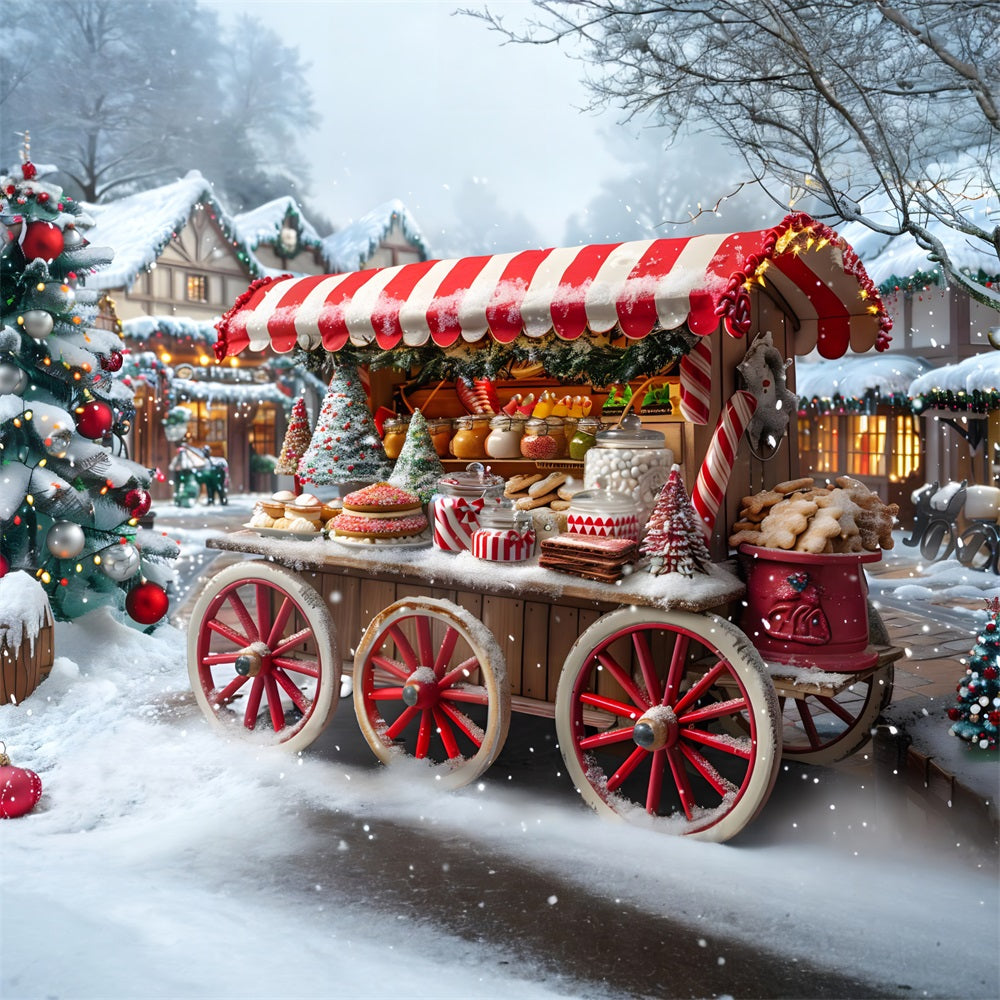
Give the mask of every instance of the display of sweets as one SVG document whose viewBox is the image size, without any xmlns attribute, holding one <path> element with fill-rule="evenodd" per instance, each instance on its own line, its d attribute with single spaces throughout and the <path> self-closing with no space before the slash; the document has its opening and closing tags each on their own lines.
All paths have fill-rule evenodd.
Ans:
<svg viewBox="0 0 1000 1000">
<path fill-rule="evenodd" d="M 533 555 L 536 538 L 533 519 L 530 513 L 515 509 L 511 501 L 504 501 L 494 506 L 486 506 L 479 512 L 479 527 L 473 532 L 471 550 L 473 556 L 486 561 L 507 562 L 523 562 Z"/>
<path fill-rule="evenodd" d="M 549 417 L 550 418 L 532 418 L 526 422 L 523 435 L 520 442 L 520 452 L 523 457 L 537 461 L 557 459 L 565 455 L 566 443 L 564 424 L 561 419 Z"/>
<path fill-rule="evenodd" d="M 452 552 L 468 551 L 471 547 L 472 535 L 479 526 L 479 515 L 485 505 L 498 503 L 504 491 L 504 479 L 478 462 L 468 464 L 466 470 L 441 477 L 438 482 L 438 492 L 431 498 L 430 509 L 433 531 L 433 545 L 441 551 Z"/>
<path fill-rule="evenodd" d="M 490 432 L 485 441 L 486 456 L 497 459 L 517 459 L 521 457 L 521 441 L 525 427 L 524 420 L 509 415 L 499 415 L 490 420 Z"/>
<path fill-rule="evenodd" d="M 643 428 L 640 419 L 633 414 L 628 414 L 615 426 L 596 433 L 596 445 L 589 449 L 584 456 L 584 489 L 602 488 L 627 494 L 636 502 L 639 523 L 644 523 L 652 509 L 674 462 L 673 452 L 665 446 L 665 438 L 662 432 Z"/>
<path fill-rule="evenodd" d="M 609 583 L 617 582 L 637 559 L 637 543 L 632 539 L 585 536 L 577 534 L 565 533 L 542 540 L 539 565 L 546 568 L 600 582 Z"/>
<path fill-rule="evenodd" d="M 596 435 L 602 426 L 598 419 L 590 417 L 584 417 L 577 421 L 573 433 L 568 442 L 568 454 L 569 458 L 577 461 L 584 460 L 586 452 L 596 445 Z"/>
<path fill-rule="evenodd" d="M 601 489 L 580 491 L 573 495 L 566 515 L 568 531 L 588 536 L 639 539 L 639 526 L 636 504 L 630 496 L 624 493 Z"/>
<path fill-rule="evenodd" d="M 326 527 L 334 536 L 367 541 L 380 541 L 409 538 L 421 535 L 429 526 L 419 498 L 414 494 L 385 482 L 379 482 L 347 494 L 343 499 L 343 510 L 328 521 Z"/>
<path fill-rule="evenodd" d="M 458 459 L 465 460 L 472 460 L 487 457 L 485 442 L 490 432 L 490 416 L 473 416 L 457 418 L 455 432 L 450 442 L 450 449 L 453 456 Z"/>
<path fill-rule="evenodd" d="M 408 418 L 400 417 L 393 417 L 386 420 L 384 425 L 383 448 L 388 458 L 394 461 L 398 458 L 406 438 L 409 422 Z"/>
</svg>

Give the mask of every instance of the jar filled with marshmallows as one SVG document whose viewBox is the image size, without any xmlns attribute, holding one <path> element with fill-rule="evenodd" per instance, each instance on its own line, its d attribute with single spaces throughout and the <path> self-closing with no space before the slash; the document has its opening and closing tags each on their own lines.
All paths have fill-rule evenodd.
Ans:
<svg viewBox="0 0 1000 1000">
<path fill-rule="evenodd" d="M 665 446 L 665 438 L 662 432 L 642 427 L 641 420 L 633 414 L 626 414 L 618 425 L 595 433 L 596 444 L 587 450 L 584 456 L 584 489 L 603 489 L 626 494 L 635 502 L 639 524 L 644 524 L 655 505 L 656 500 L 674 462 L 673 452 Z"/>
</svg>

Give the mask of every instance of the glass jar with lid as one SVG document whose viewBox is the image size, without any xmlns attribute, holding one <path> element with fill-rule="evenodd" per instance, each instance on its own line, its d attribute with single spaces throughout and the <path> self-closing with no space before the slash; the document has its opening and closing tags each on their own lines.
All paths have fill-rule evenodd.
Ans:
<svg viewBox="0 0 1000 1000">
<path fill-rule="evenodd" d="M 626 414 L 616 426 L 597 432 L 595 446 L 586 451 L 584 459 L 584 489 L 601 488 L 625 494 L 633 499 L 636 504 L 639 521 L 644 524 L 654 506 L 659 493 L 668 476 L 674 461 L 673 452 L 665 446 L 665 437 L 662 432 L 642 427 L 641 419 L 633 414 Z"/>
<path fill-rule="evenodd" d="M 533 555 L 536 537 L 533 518 L 529 512 L 516 509 L 510 501 L 501 501 L 496 505 L 484 506 L 479 515 L 479 526 L 472 535 L 471 553 L 477 558 L 489 561 L 506 562 L 524 562 Z"/>
<path fill-rule="evenodd" d="M 537 461 L 558 459 L 565 456 L 566 442 L 562 420 L 550 418 L 531 418 L 526 423 L 520 445 L 520 452 L 523 457 Z"/>
<path fill-rule="evenodd" d="M 517 459 L 521 457 L 520 443 L 524 432 L 524 421 L 518 418 L 502 414 L 493 417 L 490 421 L 490 432 L 485 441 L 485 448 L 487 456 L 497 459 Z"/>
<path fill-rule="evenodd" d="M 567 514 L 567 531 L 597 537 L 624 538 L 638 541 L 640 530 L 637 505 L 633 499 L 625 493 L 604 489 L 590 489 L 573 494 Z"/>
<path fill-rule="evenodd" d="M 440 458 L 447 458 L 451 456 L 450 445 L 453 433 L 453 418 L 443 417 L 445 418 L 427 418 L 427 424 L 428 432 L 431 438 L 435 451 Z"/>
<path fill-rule="evenodd" d="M 409 427 L 409 419 L 404 417 L 395 417 L 386 419 L 384 427 L 383 447 L 387 457 L 392 460 L 396 460 L 401 452 Z"/>
<path fill-rule="evenodd" d="M 469 415 L 457 419 L 455 432 L 450 443 L 450 450 L 454 457 L 463 460 L 472 460 L 486 457 L 485 440 L 490 431 L 488 416 Z"/>
<path fill-rule="evenodd" d="M 505 482 L 502 476 L 496 475 L 480 463 L 474 461 L 463 471 L 446 475 L 438 479 L 437 490 L 430 500 L 430 519 L 433 529 L 433 545 L 443 551 L 458 552 L 470 550 L 473 532 L 479 527 L 479 515 L 484 508 L 495 506 L 502 499 Z"/>
<path fill-rule="evenodd" d="M 602 426 L 598 418 L 592 417 L 581 417 L 576 423 L 574 432 L 568 443 L 568 454 L 570 459 L 577 460 L 583 460 L 587 451 L 596 444 L 596 434 Z"/>
</svg>

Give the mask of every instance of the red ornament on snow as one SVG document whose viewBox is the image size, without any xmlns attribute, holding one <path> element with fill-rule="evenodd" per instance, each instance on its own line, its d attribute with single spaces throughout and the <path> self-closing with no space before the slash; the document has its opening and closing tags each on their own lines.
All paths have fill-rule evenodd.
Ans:
<svg viewBox="0 0 1000 1000">
<path fill-rule="evenodd" d="M 15 818 L 23 815 L 30 811 L 40 799 L 42 790 L 41 780 L 37 774 L 29 770 L 10 765 L 10 759 L 5 752 L 0 751 L 0 818 Z"/>
<path fill-rule="evenodd" d="M 9 562 L 6 557 L 0 554 L 0 579 L 4 576 L 9 572 L 10 566 Z"/>
<path fill-rule="evenodd" d="M 130 590 L 126 598 L 125 606 L 128 613 L 136 622 L 146 625 L 151 625 L 160 620 L 168 609 L 169 599 L 165 591 L 159 585 L 146 581 Z"/>
<path fill-rule="evenodd" d="M 100 401 L 92 401 L 76 411 L 76 423 L 77 429 L 81 435 L 92 440 L 100 440 L 109 433 L 113 424 L 113 411 L 109 405 Z"/>
<path fill-rule="evenodd" d="M 49 263 L 62 253 L 64 246 L 64 239 L 62 231 L 53 223 L 45 221 L 33 221 L 22 229 L 19 241 L 23 255 L 29 261 L 40 258 Z"/>
<path fill-rule="evenodd" d="M 123 362 L 123 355 L 118 351 L 113 351 L 106 357 L 100 357 L 100 364 L 102 369 L 109 372 L 117 372 L 122 368 Z"/>
<path fill-rule="evenodd" d="M 140 518 L 148 512 L 151 506 L 152 500 L 151 495 L 145 490 L 136 488 L 128 491 L 125 497 L 124 505 L 130 512 L 133 517 Z"/>
<path fill-rule="evenodd" d="M 25 160 L 22 165 L 21 169 L 22 173 L 22 177 L 26 180 L 31 180 L 37 175 L 37 169 L 31 161 Z"/>
</svg>

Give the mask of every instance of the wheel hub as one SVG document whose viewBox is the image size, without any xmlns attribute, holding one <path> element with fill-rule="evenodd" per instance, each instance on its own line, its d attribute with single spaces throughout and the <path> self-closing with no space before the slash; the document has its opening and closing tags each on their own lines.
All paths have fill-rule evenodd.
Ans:
<svg viewBox="0 0 1000 1000">
<path fill-rule="evenodd" d="M 237 674 L 247 677 L 256 677 L 264 667 L 265 659 L 270 656 L 270 651 L 267 645 L 263 642 L 258 641 L 245 648 L 237 657 L 234 663 L 234 668 Z"/>
<path fill-rule="evenodd" d="M 424 709 L 432 707 L 436 704 L 439 698 L 439 692 L 436 675 L 430 667 L 418 667 L 407 679 L 402 690 L 402 700 L 407 706 Z"/>
<path fill-rule="evenodd" d="M 677 742 L 679 731 L 678 719 L 670 706 L 654 706 L 642 715 L 633 728 L 633 740 L 639 746 L 651 752 L 672 746 Z"/>
</svg>

